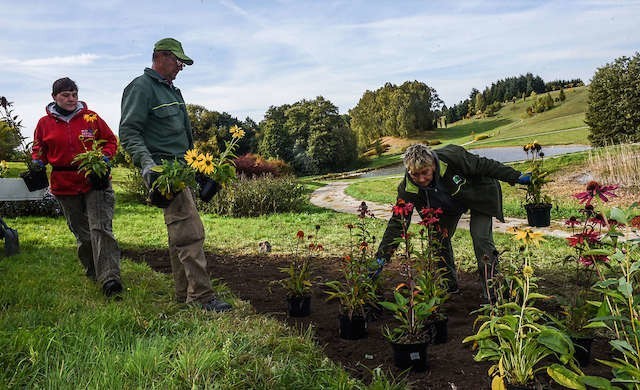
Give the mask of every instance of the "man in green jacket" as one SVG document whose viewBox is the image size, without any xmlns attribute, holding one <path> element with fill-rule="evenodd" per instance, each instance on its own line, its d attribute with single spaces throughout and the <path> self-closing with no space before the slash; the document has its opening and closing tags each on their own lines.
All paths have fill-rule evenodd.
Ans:
<svg viewBox="0 0 640 390">
<path fill-rule="evenodd" d="M 152 168 L 162 164 L 162 160 L 184 160 L 184 153 L 193 147 L 193 136 L 184 100 L 179 89 L 173 85 L 173 81 L 185 65 L 192 65 L 194 61 L 184 53 L 181 43 L 173 38 L 164 38 L 155 44 L 152 59 L 152 67 L 144 69 L 144 74 L 136 78 L 125 88 L 122 99 L 119 134 L 123 147 L 132 157 L 134 164 L 141 169 L 145 185 L 150 189 L 158 175 Z M 206 268 L 207 262 L 203 249 L 204 237 L 204 227 L 196 208 L 193 191 L 186 189 L 177 194 L 168 205 L 163 205 L 165 223 L 167 228 L 172 271 L 174 278 L 177 301 L 198 305 L 206 310 L 220 312 L 230 310 L 231 305 L 215 297 Z"/>
<path fill-rule="evenodd" d="M 407 173 L 397 188 L 397 199 L 410 204 L 420 213 L 427 208 L 439 208 L 443 210 L 439 223 L 443 230 L 439 238 L 442 245 L 440 266 L 446 269 L 445 276 L 448 281 L 449 292 L 458 292 L 458 286 L 451 238 L 455 232 L 459 220 L 463 213 L 470 210 L 470 229 L 475 255 L 478 262 L 479 271 L 484 269 L 484 264 L 488 264 L 488 268 L 497 270 L 497 252 L 493 241 L 492 228 L 492 217 L 504 222 L 501 187 L 498 181 L 503 181 L 512 185 L 516 183 L 527 184 L 530 180 L 530 174 L 523 174 L 497 161 L 477 156 L 456 145 L 447 145 L 435 151 L 422 144 L 417 144 L 409 147 L 404 154 L 403 161 Z M 389 221 L 378 250 L 378 262 L 381 267 L 388 262 L 398 246 L 396 239 L 402 232 L 402 218 L 398 215 L 393 215 Z M 483 295 L 487 296 L 487 275 L 480 271 L 483 281 Z M 405 218 L 407 227 L 412 217 L 410 213 Z"/>
</svg>

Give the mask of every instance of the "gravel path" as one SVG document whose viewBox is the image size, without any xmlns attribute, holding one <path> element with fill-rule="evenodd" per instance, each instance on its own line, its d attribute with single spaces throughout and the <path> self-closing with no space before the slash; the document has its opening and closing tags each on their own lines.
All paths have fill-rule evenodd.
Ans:
<svg viewBox="0 0 640 390">
<path fill-rule="evenodd" d="M 311 196 L 311 203 L 319 207 L 326 208 L 345 213 L 357 214 L 357 210 L 362 201 L 348 195 L 343 191 L 353 182 L 349 181 L 335 181 L 314 191 Z M 523 228 L 528 226 L 527 221 L 523 219 L 513 218 L 505 218 L 505 223 L 500 222 L 494 218 L 493 230 L 499 232 L 507 232 L 508 229 L 516 227 Z M 547 235 L 565 238 L 570 235 L 569 231 L 565 230 L 563 224 L 558 222 L 552 221 L 551 226 L 544 228 L 532 228 L 536 231 L 540 231 Z M 391 204 L 386 205 L 372 202 L 366 202 L 369 208 L 377 218 L 388 220 L 391 215 Z M 469 230 L 469 214 L 465 213 L 458 224 L 458 228 Z M 419 221 L 417 213 L 414 213 L 413 222 Z"/>
</svg>

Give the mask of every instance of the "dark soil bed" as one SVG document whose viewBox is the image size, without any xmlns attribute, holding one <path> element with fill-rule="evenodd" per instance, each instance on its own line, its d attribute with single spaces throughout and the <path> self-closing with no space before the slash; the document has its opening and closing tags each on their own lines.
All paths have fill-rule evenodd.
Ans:
<svg viewBox="0 0 640 390">
<path fill-rule="evenodd" d="M 338 303 L 325 301 L 325 296 L 320 287 L 321 283 L 340 278 L 338 258 L 323 258 L 315 264 L 314 271 L 317 281 L 313 291 L 311 315 L 303 318 L 288 317 L 284 291 L 276 286 L 270 286 L 270 281 L 282 279 L 283 275 L 278 269 L 287 265 L 287 258 L 279 255 L 223 256 L 213 253 L 207 253 L 210 275 L 225 283 L 236 296 L 251 303 L 257 313 L 264 314 L 285 322 L 297 329 L 306 329 L 312 325 L 318 343 L 324 350 L 327 356 L 344 367 L 353 376 L 367 381 L 372 370 L 378 366 L 398 377 L 402 372 L 393 365 L 391 347 L 382 334 L 383 325 L 392 323 L 392 316 L 388 313 L 383 313 L 375 320 L 368 323 L 368 338 L 354 341 L 340 339 L 338 332 Z M 429 345 L 428 350 L 429 369 L 423 373 L 409 373 L 407 379 L 416 389 L 486 389 L 490 387 L 487 371 L 490 364 L 473 362 L 473 353 L 468 345 L 463 345 L 462 340 L 473 333 L 473 323 L 476 316 L 470 313 L 481 306 L 481 295 L 480 284 L 475 274 L 461 273 L 459 277 L 461 293 L 452 296 L 444 307 L 448 318 L 448 342 L 440 345 Z M 141 251 L 124 250 L 122 255 L 135 261 L 146 262 L 157 272 L 171 273 L 168 251 L 160 250 Z M 606 340 L 597 339 L 594 344 L 594 357 L 599 358 L 609 358 Z M 608 369 L 600 364 L 592 364 L 583 370 L 591 375 L 607 375 Z M 554 389 L 559 387 L 545 383 L 544 388 Z M 389 292 L 396 281 L 388 280 Z M 393 263 L 390 274 L 395 274 Z"/>
</svg>

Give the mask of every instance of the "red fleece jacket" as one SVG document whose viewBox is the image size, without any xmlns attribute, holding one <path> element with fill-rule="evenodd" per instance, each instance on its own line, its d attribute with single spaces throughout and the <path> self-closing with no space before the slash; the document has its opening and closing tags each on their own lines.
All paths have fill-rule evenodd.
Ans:
<svg viewBox="0 0 640 390">
<path fill-rule="evenodd" d="M 88 110 L 85 103 L 81 102 L 82 108 L 75 112 L 71 118 L 64 118 L 53 109 L 54 103 L 49 104 L 46 109 L 47 115 L 40 119 L 35 129 L 32 150 L 32 158 L 40 160 L 53 166 L 53 170 L 50 179 L 51 183 L 50 190 L 53 195 L 77 195 L 91 191 L 91 185 L 83 173 L 78 173 L 71 161 L 79 154 L 91 149 L 94 140 L 103 140 L 102 149 L 104 155 L 111 158 L 115 155 L 117 148 L 117 139 L 107 124 L 95 112 Z"/>
</svg>

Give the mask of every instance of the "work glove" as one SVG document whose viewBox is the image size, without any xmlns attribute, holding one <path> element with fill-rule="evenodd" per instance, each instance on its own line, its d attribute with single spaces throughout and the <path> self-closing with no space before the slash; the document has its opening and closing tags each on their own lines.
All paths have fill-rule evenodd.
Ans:
<svg viewBox="0 0 640 390">
<path fill-rule="evenodd" d="M 153 184 L 155 181 L 160 175 L 161 174 L 157 172 L 152 169 L 158 165 L 147 165 L 147 166 L 143 168 L 141 173 L 145 186 L 149 189 L 151 189 Z"/>
<path fill-rule="evenodd" d="M 531 183 L 531 181 L 532 177 L 530 172 L 525 173 L 521 174 L 517 180 L 517 183 L 523 185 L 527 185 Z"/>
<path fill-rule="evenodd" d="M 369 274 L 369 278 L 374 281 L 377 280 L 384 267 L 386 263 L 385 259 L 384 259 L 380 257 L 376 259 L 376 262 L 375 267 Z"/>
<path fill-rule="evenodd" d="M 42 161 L 38 159 L 34 159 L 31 161 L 31 165 L 30 168 L 34 170 L 40 171 L 40 170 L 44 169 L 46 164 Z"/>
<path fill-rule="evenodd" d="M 111 166 L 110 159 L 108 156 L 103 156 L 102 158 L 105 163 L 110 167 Z"/>
</svg>

